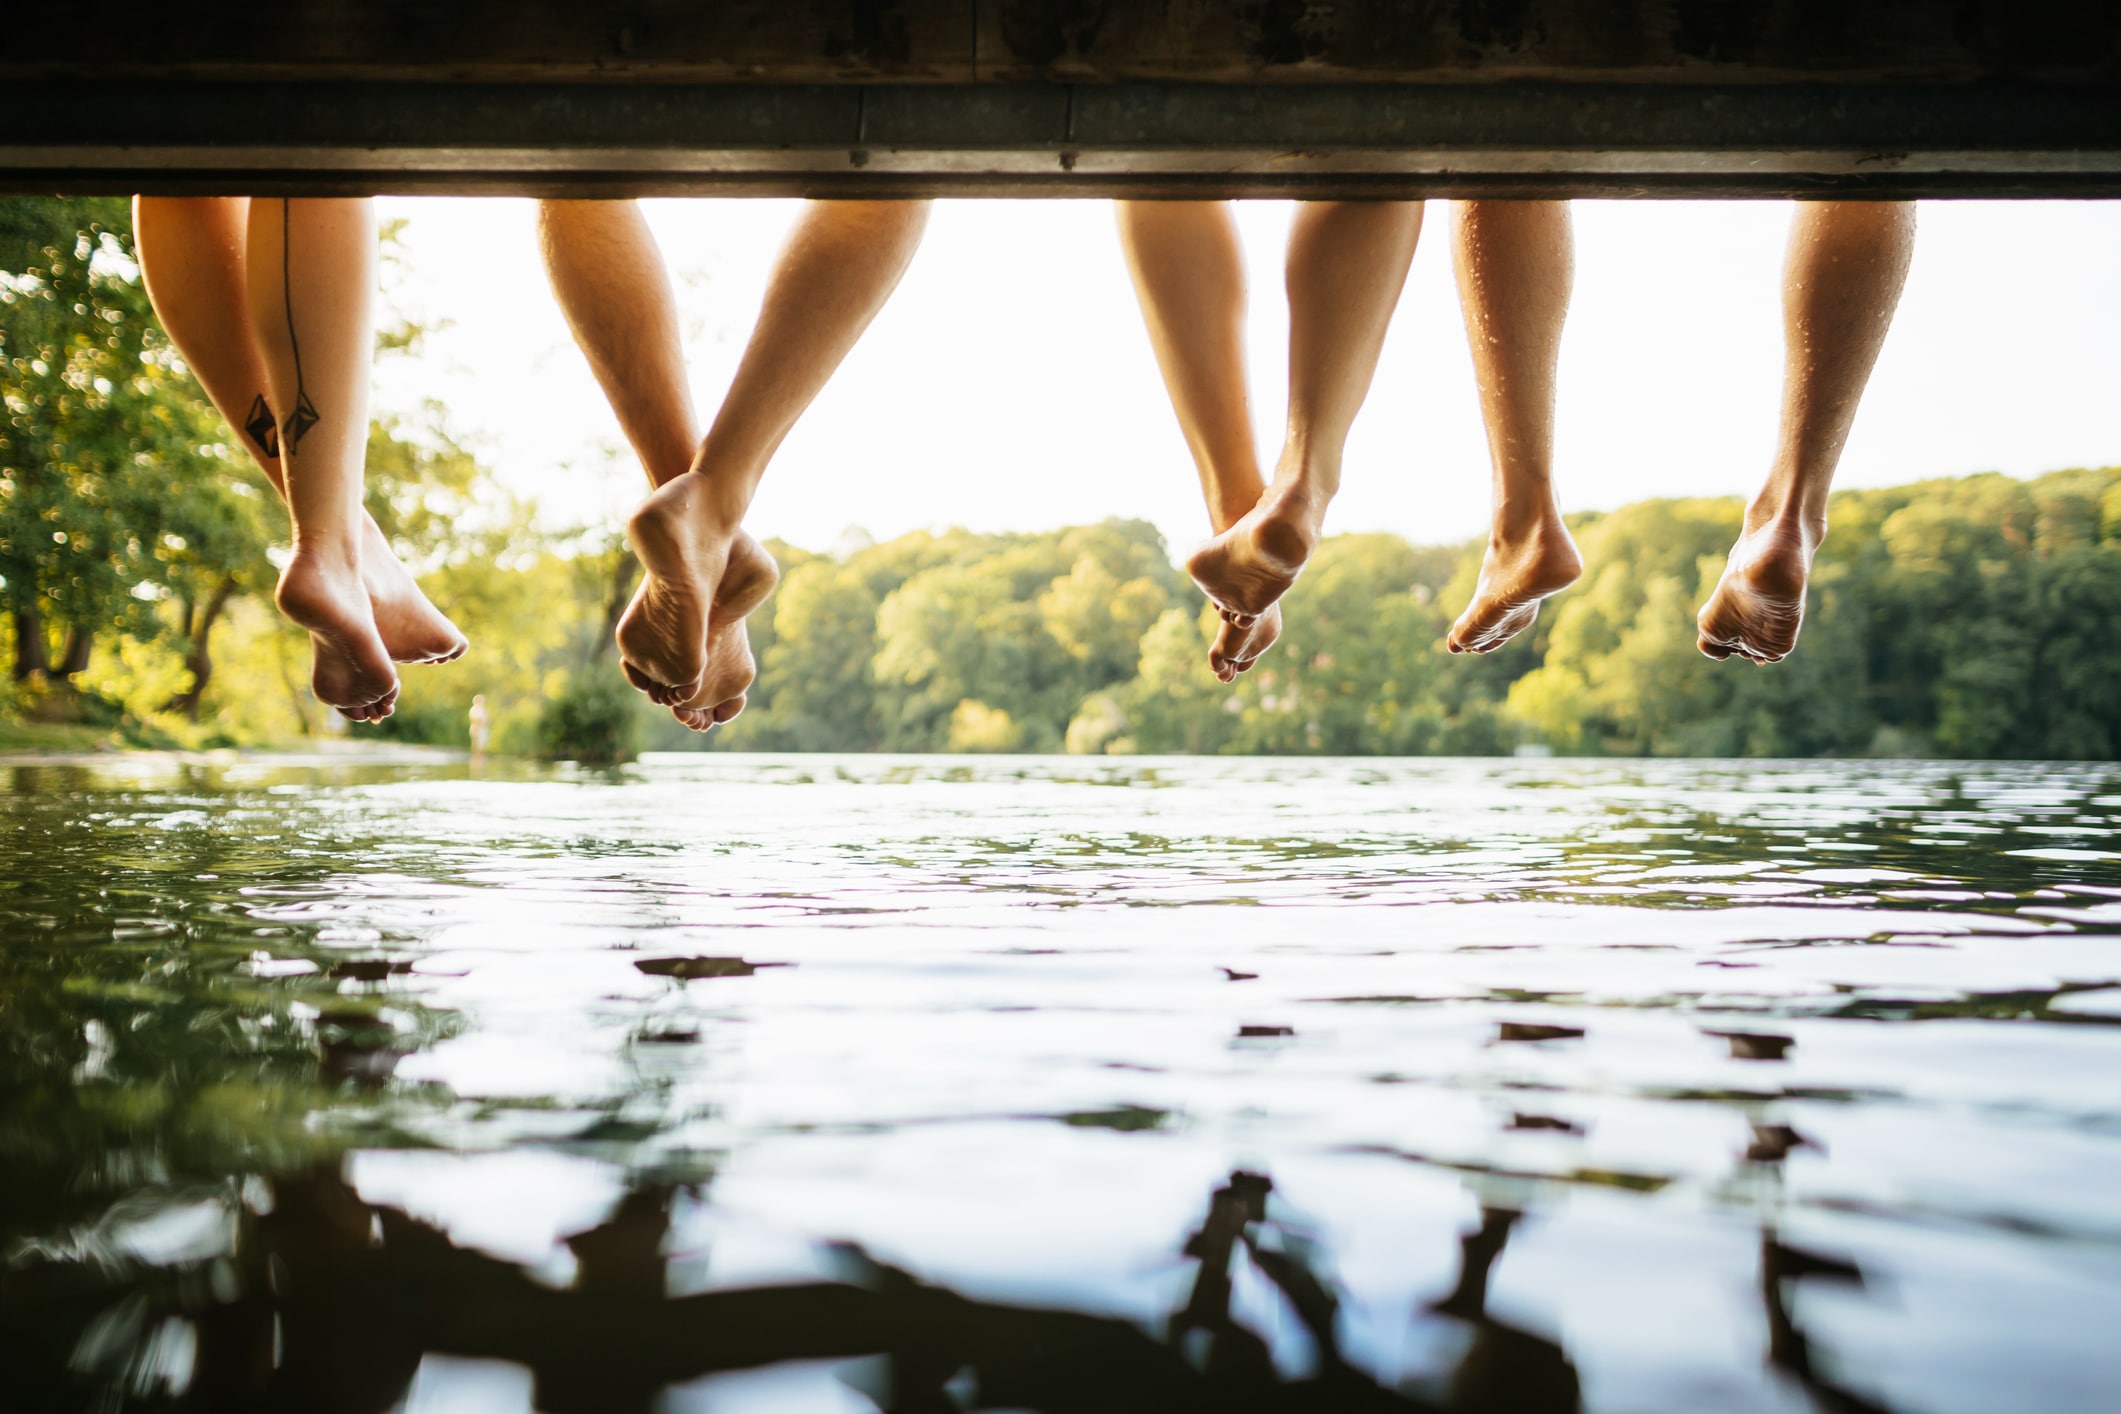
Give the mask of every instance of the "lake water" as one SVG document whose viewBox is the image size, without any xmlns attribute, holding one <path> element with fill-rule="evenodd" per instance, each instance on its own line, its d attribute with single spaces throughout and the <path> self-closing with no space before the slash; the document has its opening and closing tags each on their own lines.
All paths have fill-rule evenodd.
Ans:
<svg viewBox="0 0 2121 1414">
<path fill-rule="evenodd" d="M 148 758 L 0 769 L 0 1407 L 411 1410 L 2107 1410 L 2121 1385 L 2121 769 L 2105 765 L 685 756 L 612 772 L 242 759 L 203 765 Z"/>
</svg>

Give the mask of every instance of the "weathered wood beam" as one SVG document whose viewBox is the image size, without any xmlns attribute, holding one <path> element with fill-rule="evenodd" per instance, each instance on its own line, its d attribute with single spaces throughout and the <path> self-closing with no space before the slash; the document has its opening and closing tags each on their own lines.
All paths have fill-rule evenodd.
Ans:
<svg viewBox="0 0 2121 1414">
<path fill-rule="evenodd" d="M 1444 82 L 1529 79 L 1623 82 L 2111 82 L 2121 77 L 2121 29 L 2112 0 L 271 0 L 104 0 L 90 9 L 47 4 L 12 6 L 0 38 L 0 83 L 38 78 L 156 78 L 498 82 L 1235 82 Z"/>
<path fill-rule="evenodd" d="M 359 193 L 1192 196 L 1771 195 L 2121 195 L 2121 105 L 2104 85 L 1619 85 L 1607 84 L 1223 86 L 1202 84 L 786 85 L 129 82 L 43 80 L 13 83 L 0 140 L 0 189 L 23 191 Z"/>
<path fill-rule="evenodd" d="M 8 190 L 891 195 L 2121 195 L 2121 4 L 2113 0 L 1016 0 L 204 0 L 105 0 L 91 12 L 25 5 L 0 28 L 0 187 Z"/>
</svg>

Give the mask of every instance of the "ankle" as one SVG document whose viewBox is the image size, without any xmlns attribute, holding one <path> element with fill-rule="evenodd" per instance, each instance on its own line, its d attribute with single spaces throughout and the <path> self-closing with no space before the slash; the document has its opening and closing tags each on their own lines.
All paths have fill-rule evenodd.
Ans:
<svg viewBox="0 0 2121 1414">
<path fill-rule="evenodd" d="M 1549 494 L 1545 496 L 1517 497 L 1498 497 L 1494 507 L 1489 544 L 1497 548 L 1515 548 L 1568 537 L 1565 522 L 1557 501 Z"/>
<path fill-rule="evenodd" d="M 1322 505 L 1336 495 L 1340 484 L 1342 455 L 1339 446 L 1321 445 L 1300 429 L 1293 428 L 1287 433 L 1270 490 L 1284 486 L 1299 487 Z"/>
<path fill-rule="evenodd" d="M 732 535 L 740 528 L 749 498 L 695 469 L 672 479 L 656 491 L 636 514 L 636 521 L 646 516 L 665 524 L 674 519 L 690 532 L 716 536 Z"/>
<path fill-rule="evenodd" d="M 1814 509 L 1789 500 L 1763 496 L 1749 503 L 1744 517 L 1744 533 L 1749 536 L 1759 535 L 1792 536 L 1801 540 L 1807 549 L 1816 549 L 1826 536 L 1828 525 L 1823 509 Z"/>
<path fill-rule="evenodd" d="M 297 535 L 285 573 L 332 578 L 360 578 L 363 560 L 358 541 L 338 537 L 305 539 Z"/>
<path fill-rule="evenodd" d="M 1277 530 L 1279 541 L 1292 553 L 1307 557 L 1322 535 L 1323 522 L 1331 499 L 1331 495 L 1299 482 L 1284 483 L 1277 481 L 1266 489 L 1258 504 L 1261 521 Z"/>
</svg>

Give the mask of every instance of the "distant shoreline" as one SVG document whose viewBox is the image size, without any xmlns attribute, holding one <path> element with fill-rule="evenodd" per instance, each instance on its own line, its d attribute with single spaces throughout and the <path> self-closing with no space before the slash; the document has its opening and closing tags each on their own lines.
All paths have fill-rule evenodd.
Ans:
<svg viewBox="0 0 2121 1414">
<path fill-rule="evenodd" d="M 370 765 L 376 766 L 457 764 L 469 760 L 468 750 L 396 742 L 337 740 L 292 747 L 229 747 L 194 750 L 114 745 L 84 750 L 76 747 L 16 747 L 0 751 L 0 766 L 88 766 L 160 760 L 173 765 L 226 765 L 240 763 L 266 763 L 289 766 Z"/>
</svg>

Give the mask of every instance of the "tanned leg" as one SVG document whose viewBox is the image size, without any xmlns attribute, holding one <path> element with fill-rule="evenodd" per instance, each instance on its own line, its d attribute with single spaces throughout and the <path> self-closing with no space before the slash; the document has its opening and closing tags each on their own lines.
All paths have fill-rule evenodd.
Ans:
<svg viewBox="0 0 2121 1414">
<path fill-rule="evenodd" d="M 1286 259 L 1286 284 L 1290 310 L 1289 417 L 1285 442 L 1272 480 L 1254 506 L 1188 560 L 1187 570 L 1229 623 L 1250 628 L 1293 584 L 1320 537 L 1325 511 L 1338 488 L 1345 439 L 1370 386 L 1387 328 L 1414 252 L 1422 217 L 1420 202 L 1319 202 L 1300 204 L 1292 222 Z"/>
<path fill-rule="evenodd" d="M 267 379 L 249 308 L 247 251 L 249 198 L 135 198 L 135 241 L 145 280 L 160 322 L 209 396 L 274 487 L 285 498 L 276 422 L 266 396 Z M 428 601 L 370 516 L 362 515 L 361 569 L 379 632 L 392 658 L 397 662 L 440 663 L 460 657 L 468 646 L 462 634 Z"/>
<path fill-rule="evenodd" d="M 552 203 L 544 207 L 544 247 L 556 290 L 576 334 L 657 488 L 629 522 L 629 533 L 648 575 L 616 632 L 628 679 L 696 730 L 727 721 L 741 711 L 754 668 L 741 620 L 769 594 L 777 573 L 770 556 L 741 530 L 741 519 L 772 455 L 895 288 L 918 245 L 929 210 L 924 202 L 835 202 L 806 204 L 776 262 L 757 325 L 715 422 L 691 451 L 692 418 L 667 277 L 651 236 L 632 203 Z"/>
<path fill-rule="evenodd" d="M 1241 247 L 1229 203 L 1196 201 L 1148 202 L 1123 201 L 1115 204 L 1122 245 L 1163 378 L 1194 460 L 1213 532 L 1225 532 L 1258 502 L 1264 490 L 1251 418 L 1244 344 L 1246 285 Z M 1279 605 L 1273 605 L 1245 628 L 1220 619 L 1208 663 L 1221 681 L 1230 682 L 1274 642 L 1282 625 Z"/>
<path fill-rule="evenodd" d="M 1743 530 L 1717 588 L 1699 613 L 1700 650 L 1715 659 L 1737 655 L 1759 663 L 1776 662 L 1793 650 L 1801 627 L 1809 565 L 1825 535 L 1827 494 L 1865 385 L 1886 337 L 1912 258 L 1916 218 L 1912 203 L 1836 201 L 1799 204 L 1793 219 L 1784 273 L 1785 367 L 1776 457 L 1765 485 L 1747 506 Z"/>
<path fill-rule="evenodd" d="M 690 470 L 701 435 L 683 354 L 675 297 L 661 251 L 636 201 L 557 200 L 539 204 L 540 242 L 549 278 L 571 330 L 652 484 L 657 489 Z"/>
<path fill-rule="evenodd" d="M 257 199 L 249 211 L 246 271 L 254 336 L 263 358 L 270 406 L 278 415 L 278 446 L 293 528 L 293 552 L 275 594 L 282 612 L 311 633 L 314 660 L 312 686 L 319 699 L 356 721 L 376 721 L 393 711 L 399 686 L 363 580 L 364 511 L 362 503 L 378 251 L 373 205 L 369 199 Z"/>
<path fill-rule="evenodd" d="M 1582 562 L 1562 518 L 1550 475 L 1558 356 L 1573 277 L 1573 243 L 1567 202 L 1494 200 L 1457 203 L 1454 215 L 1454 265 L 1491 456 L 1493 523 L 1474 597 L 1446 639 L 1450 652 L 1486 653 L 1500 647 L 1534 623 L 1541 601 L 1576 581 Z"/>
</svg>

